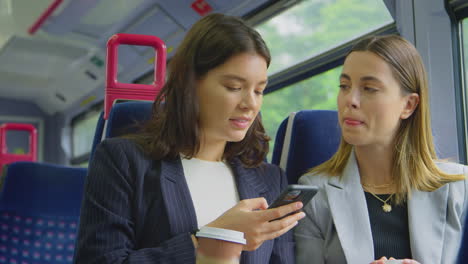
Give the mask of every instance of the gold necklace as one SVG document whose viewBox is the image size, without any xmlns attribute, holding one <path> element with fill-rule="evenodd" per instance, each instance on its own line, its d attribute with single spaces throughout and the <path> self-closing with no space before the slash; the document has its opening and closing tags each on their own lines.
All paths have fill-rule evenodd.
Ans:
<svg viewBox="0 0 468 264">
<path fill-rule="evenodd" d="M 375 198 L 384 203 L 382 206 L 383 211 L 388 213 L 392 211 L 392 207 L 391 205 L 387 203 L 392 197 L 395 194 L 393 193 L 385 200 L 382 199 L 373 193 L 368 190 L 367 190 L 370 194 L 374 196 Z"/>
<path fill-rule="evenodd" d="M 387 188 L 393 185 L 394 184 L 393 180 L 392 182 L 384 184 L 379 185 L 369 184 L 362 183 L 363 186 L 369 188 L 374 188 L 378 189 Z"/>
</svg>

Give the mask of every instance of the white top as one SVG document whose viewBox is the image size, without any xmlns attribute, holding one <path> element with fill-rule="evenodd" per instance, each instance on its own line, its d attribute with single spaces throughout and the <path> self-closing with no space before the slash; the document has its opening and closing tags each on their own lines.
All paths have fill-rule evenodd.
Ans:
<svg viewBox="0 0 468 264">
<path fill-rule="evenodd" d="M 239 198 L 233 173 L 231 169 L 223 162 L 219 162 L 207 161 L 194 158 L 190 159 L 185 159 L 181 159 L 185 176 L 191 195 L 195 209 L 198 225 L 200 227 L 210 223 L 239 202 Z"/>
</svg>

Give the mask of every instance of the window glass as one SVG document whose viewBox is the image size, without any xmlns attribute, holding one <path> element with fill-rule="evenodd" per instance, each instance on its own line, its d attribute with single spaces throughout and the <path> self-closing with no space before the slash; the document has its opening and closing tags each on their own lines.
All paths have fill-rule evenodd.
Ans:
<svg viewBox="0 0 468 264">
<path fill-rule="evenodd" d="M 270 75 L 285 69 L 333 48 L 341 44 L 393 22 L 394 21 L 382 0 L 306 0 L 265 22 L 256 27 L 266 42 L 272 54 L 272 63 L 269 68 Z"/>
<path fill-rule="evenodd" d="M 463 76 L 464 84 L 463 82 L 464 105 L 465 117 L 468 116 L 468 107 L 466 104 L 467 100 L 468 102 L 467 93 L 468 85 L 467 81 L 468 75 L 468 18 L 466 18 L 462 20 L 461 25 L 462 46 L 461 48 L 463 56 L 462 60 L 464 72 L 462 72 Z M 466 139 L 466 144 L 465 149 L 468 149 L 468 135 L 465 135 Z M 465 120 L 465 131 L 468 131 L 467 129 L 468 123 L 467 125 Z"/>
<path fill-rule="evenodd" d="M 94 136 L 97 122 L 100 114 L 100 111 L 93 110 L 93 111 L 87 113 L 83 116 L 78 118 L 72 122 L 72 131 L 73 129 L 72 136 L 72 154 L 73 158 L 79 157 L 88 153 L 91 151 Z"/>
<path fill-rule="evenodd" d="M 300 110 L 310 109 L 333 110 L 337 108 L 336 103 L 336 99 L 339 89 L 339 78 L 342 68 L 341 66 L 325 72 L 271 93 L 266 94 L 264 98 L 261 112 L 263 123 L 268 134 L 272 139 L 270 142 L 270 150 L 267 161 L 271 161 L 271 157 L 277 129 L 282 121 L 292 112 Z"/>
<path fill-rule="evenodd" d="M 89 163 L 87 160 L 86 162 L 80 163 L 75 165 L 76 167 L 87 168 L 88 168 Z"/>
<path fill-rule="evenodd" d="M 14 154 L 25 154 L 29 153 L 30 143 L 31 143 L 29 140 L 30 134 L 28 131 L 14 130 L 8 130 L 6 134 L 7 148 L 7 153 Z"/>
</svg>

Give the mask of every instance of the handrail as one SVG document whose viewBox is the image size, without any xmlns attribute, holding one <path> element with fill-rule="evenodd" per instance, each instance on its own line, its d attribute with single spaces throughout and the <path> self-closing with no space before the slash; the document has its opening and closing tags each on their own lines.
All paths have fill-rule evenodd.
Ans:
<svg viewBox="0 0 468 264">
<path fill-rule="evenodd" d="M 63 1 L 64 0 L 55 0 L 54 2 L 49 5 L 49 6 L 41 15 L 32 25 L 28 30 L 28 33 L 31 35 L 35 34 L 35 33 L 42 25 L 51 15 L 59 6 Z"/>
</svg>

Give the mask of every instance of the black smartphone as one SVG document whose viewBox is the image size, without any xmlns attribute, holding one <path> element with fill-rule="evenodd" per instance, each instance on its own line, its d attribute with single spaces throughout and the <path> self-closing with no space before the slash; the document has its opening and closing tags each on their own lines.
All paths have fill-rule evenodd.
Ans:
<svg viewBox="0 0 468 264">
<path fill-rule="evenodd" d="M 295 202 L 299 202 L 299 201 L 303 203 L 304 208 L 316 194 L 318 191 L 318 187 L 309 185 L 288 185 L 287 187 L 280 195 L 268 208 L 269 209 L 279 207 L 291 203 Z M 274 220 L 278 220 L 295 213 L 301 210 L 298 210 L 282 217 Z"/>
</svg>

